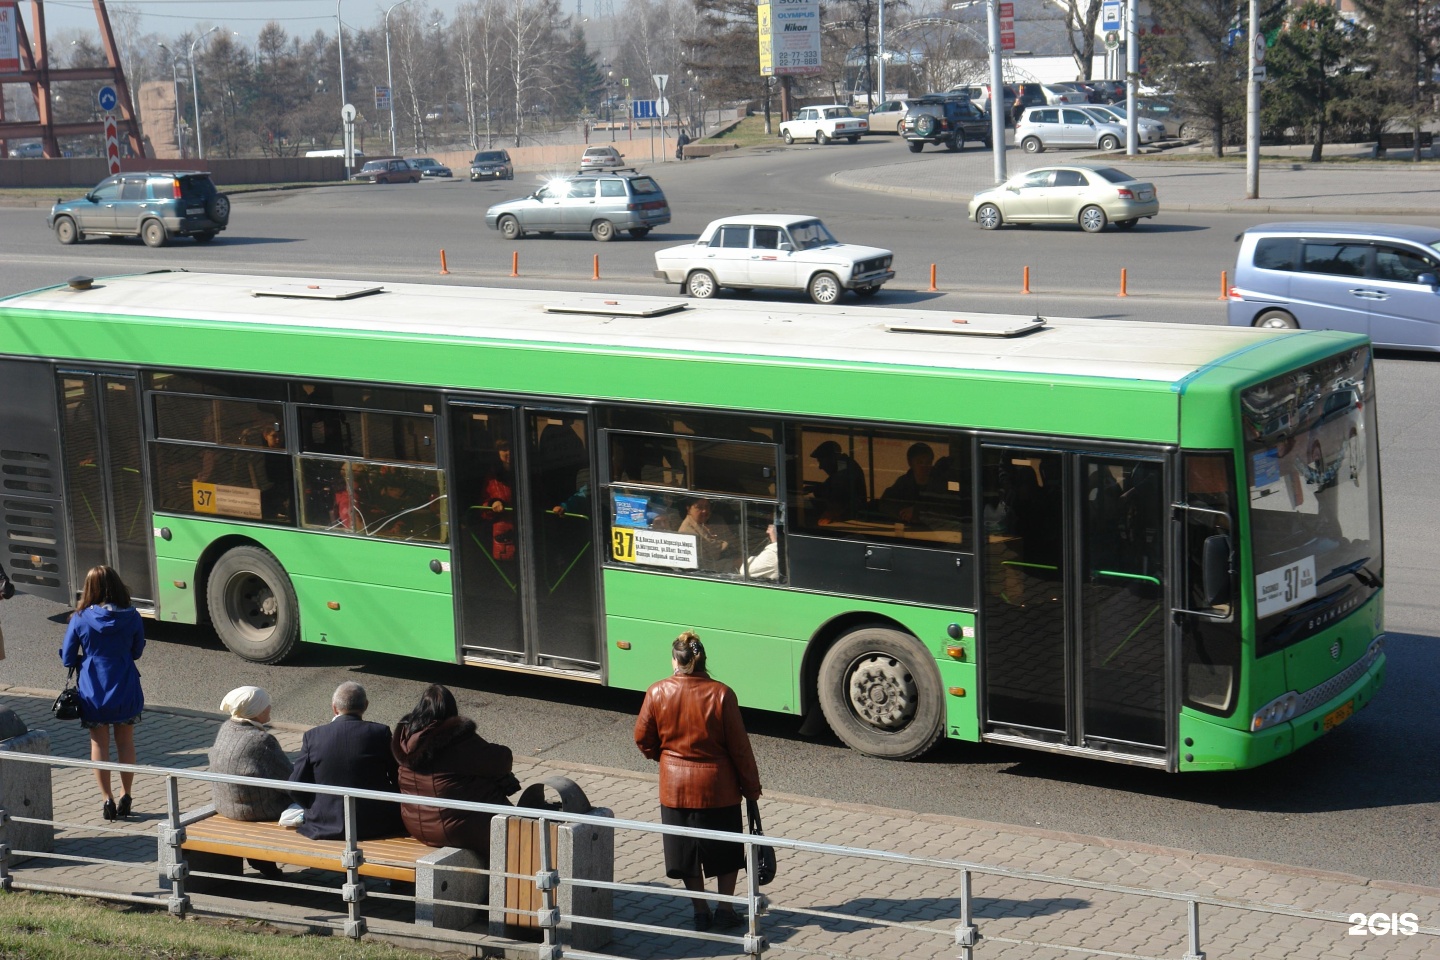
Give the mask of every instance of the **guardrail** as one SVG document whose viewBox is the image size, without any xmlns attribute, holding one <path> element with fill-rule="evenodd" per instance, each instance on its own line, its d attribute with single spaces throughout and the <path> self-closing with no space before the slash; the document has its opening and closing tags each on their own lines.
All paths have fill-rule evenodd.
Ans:
<svg viewBox="0 0 1440 960">
<path fill-rule="evenodd" d="M 642 937 L 621 937 L 615 945 L 650 952 L 653 937 L 675 937 L 728 947 L 754 957 L 764 952 L 812 954 L 827 948 L 808 944 L 801 926 L 815 920 L 875 930 L 876 943 L 867 945 L 866 956 L 911 956 L 947 945 L 958 947 L 961 960 L 972 960 L 985 944 L 1054 949 L 1081 956 L 1127 957 L 1133 960 L 1175 960 L 1092 944 L 1063 943 L 1024 937 L 1024 920 L 1036 918 L 1034 909 L 984 918 L 991 931 L 981 936 L 980 913 L 995 913 L 974 893 L 977 877 L 992 883 L 1015 881 L 1054 892 L 1083 891 L 1150 903 L 1151 938 L 1184 945 L 1183 960 L 1202 960 L 1202 905 L 1220 930 L 1231 931 L 1235 912 L 1331 925 L 1354 926 L 1354 915 L 1092 881 L 955 859 L 784 838 L 689 829 L 595 815 L 403 796 L 405 803 L 520 817 L 538 822 L 540 871 L 534 875 L 471 867 L 468 872 L 536 883 L 541 903 L 526 911 L 504 903 L 477 907 L 536 917 L 543 937 L 538 944 L 413 925 L 386 915 L 386 901 L 476 908 L 477 904 L 366 889 L 356 871 L 361 862 L 354 837 L 354 799 L 397 800 L 397 794 L 305 784 L 305 791 L 345 796 L 347 881 L 340 890 L 316 884 L 190 872 L 185 861 L 182 790 L 218 782 L 289 791 L 294 784 L 199 771 L 92 761 L 35 754 L 0 752 L 0 783 L 9 764 L 39 764 L 54 769 L 108 770 L 164 780 L 166 800 L 162 836 L 175 855 L 170 891 L 159 889 L 160 860 L 138 861 L 134 855 L 136 831 L 27 816 L 0 809 L 0 889 L 42 891 L 148 905 L 182 916 L 191 911 L 285 922 L 284 915 L 251 902 L 268 894 L 343 896 L 345 917 L 326 920 L 305 909 L 290 921 L 330 927 L 354 937 L 369 932 L 530 953 L 542 960 L 623 960 L 624 954 L 578 949 L 561 941 L 566 922 Z M 551 824 L 579 824 L 612 830 L 640 843 L 656 833 L 741 842 L 746 848 L 747 868 L 743 890 L 731 898 L 642 882 L 585 880 L 558 871 Z M 864 894 L 880 898 L 889 890 L 918 904 L 938 894 L 954 901 L 955 912 L 917 921 L 889 919 L 882 911 L 852 912 L 792 902 L 761 892 L 756 880 L 757 844 L 771 845 L 781 852 L 779 892 L 786 876 L 826 869 L 864 874 Z M 735 935 L 643 922 L 654 898 L 680 905 L 701 898 L 746 909 L 745 930 Z M 12 849 L 7 841 L 9 824 L 48 824 L 59 830 L 83 829 L 130 840 L 108 848 L 105 841 L 85 843 L 82 851 Z M 615 894 L 619 902 L 611 918 L 561 913 L 561 890 L 566 884 Z M 242 900 L 187 894 L 186 880 L 197 875 L 253 886 Z M 157 878 L 155 892 L 134 892 L 133 881 L 115 881 L 115 873 L 138 868 Z M 1417 955 L 1440 953 L 1440 928 L 1415 924 L 1411 936 L 1431 937 L 1435 945 Z M 63 883 L 45 881 L 46 864 L 72 865 Z M 1175 907 L 1168 921 L 1153 911 L 1156 902 Z M 1297 931 L 1289 924 L 1276 935 L 1294 940 Z M 767 931 L 784 931 L 785 937 L 767 938 Z M 191 807 L 206 802 L 192 795 Z M 659 864 L 653 849 L 647 862 Z M 1257 920 L 1242 925 L 1254 932 Z"/>
</svg>

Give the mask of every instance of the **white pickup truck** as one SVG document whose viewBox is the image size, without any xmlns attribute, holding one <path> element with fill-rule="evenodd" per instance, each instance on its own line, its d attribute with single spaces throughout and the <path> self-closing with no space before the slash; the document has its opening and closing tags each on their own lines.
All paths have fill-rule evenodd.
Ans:
<svg viewBox="0 0 1440 960">
<path fill-rule="evenodd" d="M 854 116 L 852 109 L 847 105 L 832 104 L 806 107 L 802 108 L 796 118 L 780 124 L 780 134 L 787 145 L 799 140 L 811 140 L 820 145 L 843 138 L 854 144 L 868 131 L 868 123 L 865 119 Z"/>
</svg>

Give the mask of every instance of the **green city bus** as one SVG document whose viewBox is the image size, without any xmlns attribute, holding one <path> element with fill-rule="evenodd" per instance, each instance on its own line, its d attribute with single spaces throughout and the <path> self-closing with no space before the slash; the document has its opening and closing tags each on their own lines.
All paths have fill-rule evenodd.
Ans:
<svg viewBox="0 0 1440 960">
<path fill-rule="evenodd" d="M 251 662 L 280 663 L 311 643 L 641 689 L 668 673 L 671 639 L 688 628 L 705 638 L 713 668 L 747 707 L 791 714 L 870 756 L 912 759 L 946 736 L 1181 771 L 1249 768 L 1285 755 L 1327 732 L 1367 704 L 1383 682 L 1381 505 L 1372 355 L 1366 338 L 1338 333 L 879 308 L 590 295 L 510 289 L 155 272 L 57 286 L 0 299 L 0 542 L 11 577 L 28 592 L 69 604 L 90 565 L 117 567 L 144 613 L 171 623 L 210 623 L 229 649 Z"/>
</svg>

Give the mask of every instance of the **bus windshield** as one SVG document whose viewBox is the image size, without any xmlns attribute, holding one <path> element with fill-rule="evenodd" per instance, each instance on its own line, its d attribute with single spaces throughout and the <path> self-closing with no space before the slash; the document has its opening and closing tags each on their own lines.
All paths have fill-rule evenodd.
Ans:
<svg viewBox="0 0 1440 960">
<path fill-rule="evenodd" d="M 1257 655 L 1268 653 L 1311 636 L 1368 599 L 1381 585 L 1382 567 L 1377 454 L 1373 377 L 1368 349 L 1351 351 L 1262 383 L 1241 393 L 1256 593 Z"/>
</svg>

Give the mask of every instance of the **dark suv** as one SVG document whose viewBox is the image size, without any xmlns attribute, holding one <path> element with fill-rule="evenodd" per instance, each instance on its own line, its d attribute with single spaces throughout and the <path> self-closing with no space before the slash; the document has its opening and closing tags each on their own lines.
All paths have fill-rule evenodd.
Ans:
<svg viewBox="0 0 1440 960">
<path fill-rule="evenodd" d="M 140 236 L 149 247 L 165 246 L 171 236 L 192 236 L 198 242 L 208 242 L 229 225 L 230 200 L 217 190 L 208 173 L 192 171 L 119 174 L 107 178 L 83 198 L 54 203 L 46 221 L 60 243 L 70 245 L 88 235 Z"/>
<path fill-rule="evenodd" d="M 926 143 L 942 145 L 951 150 L 962 150 L 968 141 L 978 140 L 988 148 L 992 146 L 992 133 L 990 121 L 967 97 L 925 97 L 909 102 L 907 112 L 900 124 L 899 133 L 906 140 L 910 152 L 920 152 Z"/>
</svg>

